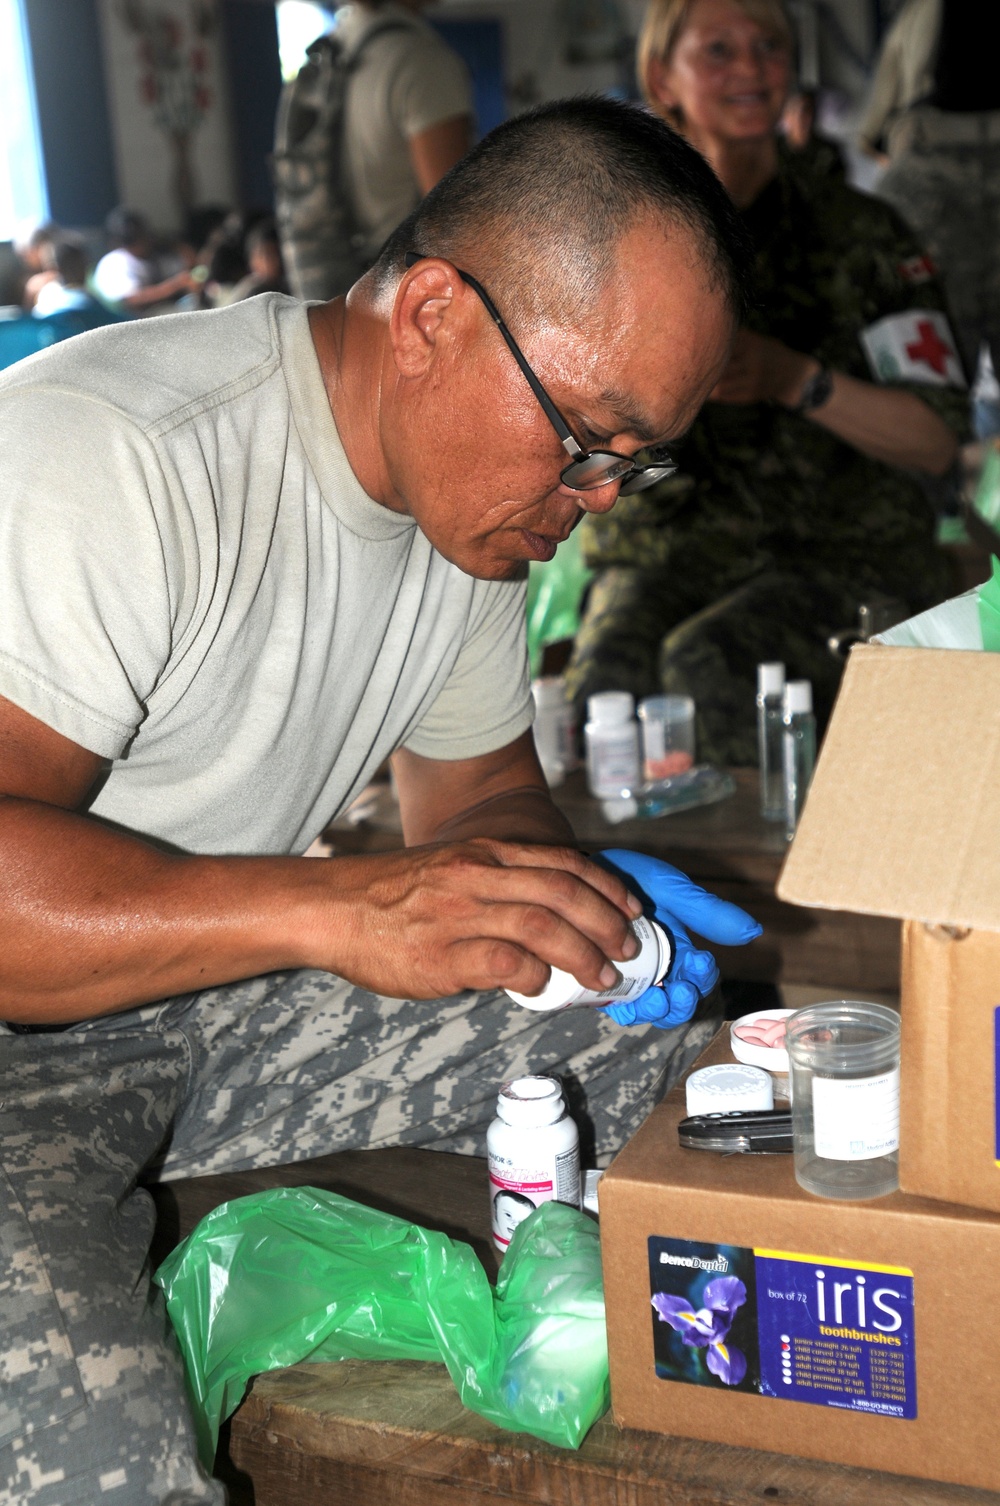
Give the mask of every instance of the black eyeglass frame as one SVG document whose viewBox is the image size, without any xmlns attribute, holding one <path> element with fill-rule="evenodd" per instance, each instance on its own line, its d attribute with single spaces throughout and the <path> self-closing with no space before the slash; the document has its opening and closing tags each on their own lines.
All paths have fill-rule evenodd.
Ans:
<svg viewBox="0 0 1000 1506">
<path fill-rule="evenodd" d="M 485 288 L 471 275 L 456 266 L 458 274 L 477 294 L 503 338 L 571 461 L 560 473 L 560 480 L 573 490 L 592 490 L 621 479 L 619 495 L 629 495 L 646 489 L 678 469 L 672 460 L 665 464 L 655 461 L 642 465 L 636 465 L 634 459 L 611 450 L 587 450 L 580 446 L 562 415 L 524 355 Z M 586 479 L 593 464 L 605 458 L 611 463 L 594 479 Z M 422 253 L 411 251 L 406 254 L 405 265 L 409 269 L 428 257 Z"/>
</svg>

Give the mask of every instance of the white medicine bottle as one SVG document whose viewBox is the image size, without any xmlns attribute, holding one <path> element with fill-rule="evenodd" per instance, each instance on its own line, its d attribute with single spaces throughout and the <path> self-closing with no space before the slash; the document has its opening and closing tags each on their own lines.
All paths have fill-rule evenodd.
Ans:
<svg viewBox="0 0 1000 1506">
<path fill-rule="evenodd" d="M 550 787 L 562 784 L 565 774 L 577 766 L 573 707 L 567 697 L 564 678 L 555 676 L 536 679 L 532 682 L 532 693 L 535 705 L 535 718 L 533 729 L 535 745 L 545 778 Z"/>
<path fill-rule="evenodd" d="M 555 967 L 550 967 L 550 977 L 539 995 L 529 995 L 505 989 L 509 997 L 522 1006 L 538 1012 L 551 1012 L 578 1005 L 593 1006 L 617 1002 L 628 1002 L 638 999 L 652 985 L 659 984 L 669 971 L 673 958 L 673 948 L 669 934 L 654 921 L 641 916 L 630 923 L 639 947 L 632 959 L 615 961 L 614 965 L 618 975 L 616 982 L 603 992 L 590 991 L 571 974 Z"/>
<path fill-rule="evenodd" d="M 588 717 L 585 733 L 588 784 L 592 795 L 601 800 L 616 799 L 626 791 L 634 791 L 641 784 L 639 742 L 639 727 L 634 717 L 635 704 L 633 696 L 629 692 L 608 691 L 591 695 L 587 700 Z"/>
<path fill-rule="evenodd" d="M 576 1124 L 568 1114 L 558 1079 L 544 1076 L 526 1076 L 504 1084 L 497 1098 L 497 1116 L 486 1131 L 493 1240 L 498 1250 L 505 1253 L 516 1226 L 542 1203 L 553 1200 L 580 1207 L 579 1137 Z"/>
</svg>

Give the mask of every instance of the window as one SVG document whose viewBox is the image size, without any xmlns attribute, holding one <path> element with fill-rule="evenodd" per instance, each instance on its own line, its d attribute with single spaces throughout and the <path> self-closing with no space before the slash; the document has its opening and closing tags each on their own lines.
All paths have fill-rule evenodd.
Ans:
<svg viewBox="0 0 1000 1506">
<path fill-rule="evenodd" d="M 305 62 L 306 49 L 316 38 L 330 29 L 334 22 L 333 5 L 328 6 L 309 0 L 279 0 L 276 6 L 280 58 L 282 75 L 285 81 L 293 79 Z"/>
<path fill-rule="evenodd" d="M 26 222 L 41 222 L 48 217 L 48 205 L 23 0 L 0 0 L 0 241 L 14 237 L 15 229 Z"/>
</svg>

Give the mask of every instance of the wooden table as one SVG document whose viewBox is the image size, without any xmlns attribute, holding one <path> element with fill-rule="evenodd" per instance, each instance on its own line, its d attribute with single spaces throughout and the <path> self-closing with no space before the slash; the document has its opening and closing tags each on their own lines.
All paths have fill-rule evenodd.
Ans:
<svg viewBox="0 0 1000 1506">
<path fill-rule="evenodd" d="M 585 846 L 595 849 L 612 846 L 628 847 L 673 861 L 706 887 L 749 910 L 764 926 L 764 936 L 747 948 L 714 948 L 724 977 L 772 983 L 834 983 L 838 989 L 866 996 L 872 992 L 899 992 L 900 925 L 896 920 L 848 913 L 805 909 L 780 902 L 773 891 L 788 847 L 781 828 L 760 819 L 756 770 L 735 769 L 736 794 L 718 804 L 651 820 L 630 820 L 614 826 L 604 821 L 599 804 L 588 794 L 582 772 L 573 773 L 552 795 Z M 374 788 L 364 805 L 358 801 L 353 814 L 332 824 L 327 834 L 336 852 L 386 851 L 403 845 L 398 813 L 387 785 Z"/>
<path fill-rule="evenodd" d="M 425 1364 L 347 1362 L 341 1365 L 306 1365 L 260 1377 L 232 1423 L 231 1447 L 235 1464 L 252 1479 L 255 1506 L 411 1506 L 482 1506 L 499 1501 L 530 1506 L 756 1506 L 772 1501 L 792 1506 L 1000 1506 L 1000 1495 L 719 1445 L 617 1428 L 609 1417 L 597 1422 L 578 1452 L 557 1449 L 522 1434 L 504 1433 L 463 1408 L 444 1368 Z"/>
<path fill-rule="evenodd" d="M 229 1486 L 233 1506 L 415 1506 L 481 1506 L 498 1501 L 530 1506 L 756 1506 L 772 1500 L 792 1506 L 1000 1506 L 1000 1495 L 718 1445 L 617 1428 L 608 1416 L 597 1423 L 578 1452 L 557 1449 L 525 1435 L 505 1432 L 462 1408 L 444 1366 L 393 1362 L 347 1362 L 340 1364 L 306 1364 L 260 1376 L 231 1422 L 217 1468 Z M 186 1233 L 201 1214 L 227 1198 L 272 1186 L 308 1184 L 338 1191 L 470 1241 L 491 1271 L 497 1268 L 489 1237 L 485 1162 L 414 1149 L 337 1154 L 297 1165 L 177 1183 L 156 1192 L 162 1209 L 172 1206 L 176 1233 Z"/>
</svg>

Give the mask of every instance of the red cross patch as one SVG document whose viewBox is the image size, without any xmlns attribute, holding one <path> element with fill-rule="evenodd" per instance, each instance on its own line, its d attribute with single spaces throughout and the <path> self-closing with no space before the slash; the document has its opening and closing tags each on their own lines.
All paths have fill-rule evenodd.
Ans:
<svg viewBox="0 0 1000 1506">
<path fill-rule="evenodd" d="M 864 330 L 860 339 L 873 376 L 881 383 L 907 382 L 965 388 L 967 384 L 947 317 L 939 310 L 916 309 L 883 318 Z"/>
</svg>

